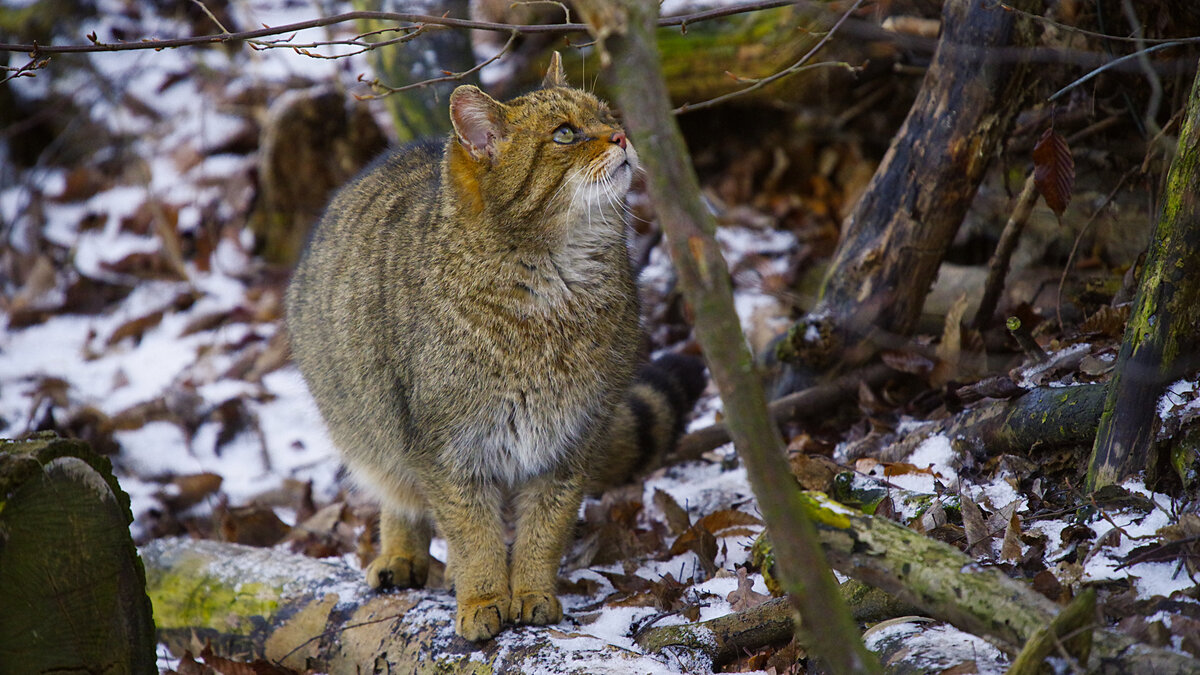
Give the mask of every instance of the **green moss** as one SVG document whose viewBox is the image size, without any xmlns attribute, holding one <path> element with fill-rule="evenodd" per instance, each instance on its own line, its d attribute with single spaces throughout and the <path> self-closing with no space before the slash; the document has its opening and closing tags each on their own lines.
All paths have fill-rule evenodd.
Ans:
<svg viewBox="0 0 1200 675">
<path fill-rule="evenodd" d="M 250 633 L 255 618 L 267 619 L 275 614 L 280 606 L 277 589 L 261 583 L 239 583 L 221 579 L 203 571 L 201 560 L 180 563 L 169 571 L 151 570 L 148 575 L 147 591 L 153 605 L 156 624 L 160 629 L 185 628 L 196 626 L 217 626 L 223 623 L 229 626 L 225 632 L 245 635 Z"/>
<path fill-rule="evenodd" d="M 851 525 L 850 514 L 846 512 L 848 508 L 822 493 L 807 491 L 800 495 L 809 517 L 813 520 L 815 524 L 828 526 L 841 530 L 848 529 Z"/>
</svg>

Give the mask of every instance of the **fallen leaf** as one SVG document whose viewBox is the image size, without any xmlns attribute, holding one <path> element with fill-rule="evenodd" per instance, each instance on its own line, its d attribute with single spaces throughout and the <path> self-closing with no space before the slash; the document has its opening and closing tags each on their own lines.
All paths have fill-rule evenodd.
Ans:
<svg viewBox="0 0 1200 675">
<path fill-rule="evenodd" d="M 731 608 L 736 612 L 741 612 L 759 605 L 771 598 L 771 596 L 753 591 L 753 582 L 749 577 L 745 567 L 737 568 L 738 588 L 727 595 L 726 600 L 731 603 Z"/>
<path fill-rule="evenodd" d="M 991 539 L 983 514 L 979 506 L 964 493 L 960 493 L 960 504 L 964 529 L 966 533 L 967 541 L 966 553 L 974 555 L 984 555 L 990 553 L 990 547 L 986 546 Z"/>
<path fill-rule="evenodd" d="M 1019 562 L 1022 554 L 1022 547 L 1020 539 L 1021 529 L 1020 516 L 1014 509 L 1009 519 L 1008 524 L 1005 530 L 1001 551 L 1001 559 L 1006 561 L 1015 562 Z"/>
<path fill-rule="evenodd" d="M 673 536 L 677 536 L 690 528 L 692 524 L 688 514 L 670 494 L 660 489 L 656 489 L 653 500 L 656 507 L 663 512 L 670 532 Z"/>
</svg>

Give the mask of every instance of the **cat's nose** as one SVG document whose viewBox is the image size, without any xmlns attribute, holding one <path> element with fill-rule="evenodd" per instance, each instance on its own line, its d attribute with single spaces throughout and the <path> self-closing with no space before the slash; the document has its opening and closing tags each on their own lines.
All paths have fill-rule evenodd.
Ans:
<svg viewBox="0 0 1200 675">
<path fill-rule="evenodd" d="M 622 149 L 626 149 L 627 145 L 627 140 L 625 132 L 614 132 L 610 139 L 611 142 L 619 145 Z"/>
</svg>

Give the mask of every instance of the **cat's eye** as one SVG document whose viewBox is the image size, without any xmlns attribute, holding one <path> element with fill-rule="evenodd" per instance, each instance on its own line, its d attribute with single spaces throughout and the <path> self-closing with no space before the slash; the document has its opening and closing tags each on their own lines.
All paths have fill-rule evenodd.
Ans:
<svg viewBox="0 0 1200 675">
<path fill-rule="evenodd" d="M 578 138 L 578 133 L 575 128 L 568 124 L 563 124 L 554 131 L 552 137 L 555 142 L 561 144 L 570 144 L 575 142 Z"/>
</svg>

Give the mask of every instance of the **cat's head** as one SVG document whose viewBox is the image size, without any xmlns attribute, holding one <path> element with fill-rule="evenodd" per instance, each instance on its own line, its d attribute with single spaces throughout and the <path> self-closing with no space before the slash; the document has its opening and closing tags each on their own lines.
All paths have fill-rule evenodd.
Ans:
<svg viewBox="0 0 1200 675">
<path fill-rule="evenodd" d="M 473 86 L 458 87 L 450 97 L 450 112 L 455 134 L 448 150 L 450 177 L 469 204 L 477 211 L 498 209 L 523 217 L 619 212 L 637 166 L 637 155 L 617 119 L 605 103 L 590 93 L 568 86 L 556 53 L 541 89 L 502 104 Z"/>
</svg>

